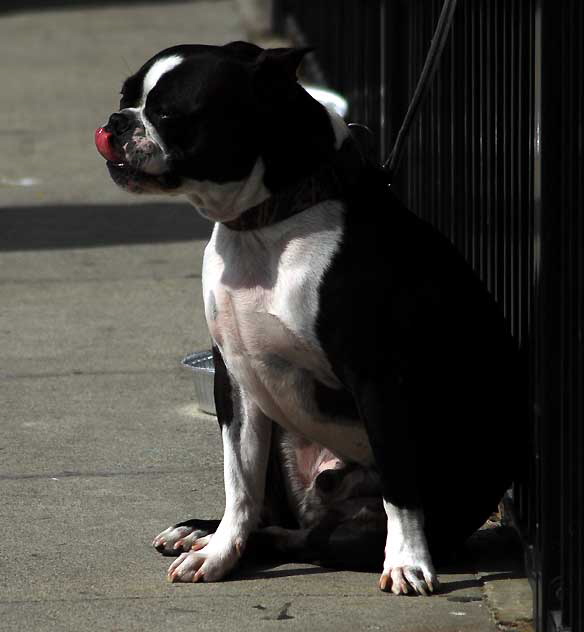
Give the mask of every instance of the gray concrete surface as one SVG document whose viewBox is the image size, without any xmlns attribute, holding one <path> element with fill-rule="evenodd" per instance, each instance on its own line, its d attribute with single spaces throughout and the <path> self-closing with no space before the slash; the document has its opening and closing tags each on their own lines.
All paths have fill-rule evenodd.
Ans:
<svg viewBox="0 0 584 632">
<path fill-rule="evenodd" d="M 0 204 L 19 205 L 59 203 L 114 202 L 128 203 L 128 196 L 112 187 L 101 159 L 93 149 L 93 131 L 117 107 L 122 81 L 151 56 L 163 48 L 180 43 L 222 44 L 243 37 L 239 15 L 232 1 L 208 0 L 143 4 L 104 2 L 101 8 L 100 3 L 78 0 L 68 2 L 69 8 L 35 11 L 0 12 L 0 109 Z M 22 0 L 21 6 L 27 7 L 29 0 Z M 52 1 L 48 0 L 43 5 L 51 7 Z"/>
<path fill-rule="evenodd" d="M 482 587 L 473 573 L 461 571 L 441 576 L 445 592 L 433 599 L 395 598 L 378 592 L 375 573 L 333 572 L 305 565 L 289 565 L 242 574 L 220 585 L 168 585 L 164 576 L 168 561 L 149 547 L 150 538 L 177 518 L 220 516 L 223 503 L 221 449 L 215 419 L 195 411 L 190 373 L 178 365 L 185 352 L 208 345 L 200 301 L 200 262 L 204 240 L 124 244 L 127 209 L 118 206 L 119 219 L 110 226 L 111 245 L 98 247 L 67 247 L 6 251 L 0 253 L 1 367 L 0 485 L 2 489 L 0 614 L 1 630 L 46 630 L 271 629 L 285 624 L 288 629 L 491 630 L 495 629 L 482 598 Z M 189 208 L 179 209 L 192 220 L 191 235 L 205 227 Z"/>
<path fill-rule="evenodd" d="M 358 630 L 495 632 L 496 628 L 484 598 L 484 585 L 495 586 L 514 576 L 505 561 L 482 580 L 467 565 L 441 571 L 442 593 L 432 598 L 396 598 L 378 592 L 375 573 L 335 572 L 304 564 L 242 571 L 224 583 L 204 585 L 172 585 L 164 579 L 169 561 L 150 548 L 151 537 L 177 519 L 220 516 L 223 505 L 221 450 L 215 419 L 196 411 L 190 373 L 178 364 L 185 353 L 208 346 L 200 295 L 201 255 L 210 227 L 185 205 L 128 196 L 114 188 L 93 148 L 92 131 L 115 105 L 117 90 L 126 71 L 122 58 L 132 70 L 159 48 L 183 41 L 224 42 L 243 36 L 235 3 L 221 0 L 182 3 L 86 6 L 69 0 L 67 8 L 0 13 L 0 110 L 0 533 L 0 631 L 124 630 Z"/>
</svg>

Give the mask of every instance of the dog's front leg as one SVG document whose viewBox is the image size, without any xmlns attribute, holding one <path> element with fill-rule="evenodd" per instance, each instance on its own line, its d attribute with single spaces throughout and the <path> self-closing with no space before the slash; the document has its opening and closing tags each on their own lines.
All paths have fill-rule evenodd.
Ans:
<svg viewBox="0 0 584 632">
<path fill-rule="evenodd" d="M 215 372 L 215 394 L 217 413 L 222 435 L 224 456 L 225 512 L 216 532 L 195 542 L 191 551 L 183 553 L 168 569 L 169 580 L 179 582 L 218 581 L 231 571 L 241 556 L 249 536 L 258 524 L 264 496 L 266 472 L 269 453 L 272 423 L 232 379 L 227 370 L 219 351 L 214 348 Z"/>
<path fill-rule="evenodd" d="M 408 398 L 404 392 L 403 378 L 394 376 L 373 380 L 355 380 L 353 390 L 361 416 L 365 424 L 382 484 L 383 501 L 387 517 L 387 531 L 383 570 L 379 582 L 381 590 L 399 595 L 413 593 L 427 595 L 436 590 L 439 584 L 433 565 L 424 529 L 424 514 L 420 499 L 416 449 L 413 434 L 419 431 L 411 414 Z"/>
</svg>

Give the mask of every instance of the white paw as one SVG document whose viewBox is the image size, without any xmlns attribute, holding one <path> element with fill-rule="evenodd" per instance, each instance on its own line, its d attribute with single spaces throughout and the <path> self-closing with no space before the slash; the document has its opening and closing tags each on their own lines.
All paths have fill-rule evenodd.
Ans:
<svg viewBox="0 0 584 632">
<path fill-rule="evenodd" d="M 204 531 L 185 526 L 169 527 L 154 538 L 152 545 L 162 554 L 168 556 L 178 555 L 182 552 L 191 550 L 193 548 L 201 548 L 206 545 L 211 536 Z"/>
<path fill-rule="evenodd" d="M 241 555 L 241 547 L 236 544 L 227 547 L 223 546 L 216 547 L 206 546 L 211 540 L 211 536 L 203 538 L 206 542 L 197 549 L 182 553 L 170 566 L 168 572 L 168 579 L 173 582 L 196 582 L 200 581 L 211 582 L 218 581 L 224 578 L 233 568 Z"/>
<path fill-rule="evenodd" d="M 388 526 L 383 571 L 379 581 L 380 590 L 398 595 L 414 593 L 426 596 L 438 590 L 439 584 L 432 562 L 423 528 L 424 519 L 422 510 L 398 508 L 384 500 L 384 504 L 388 518 Z"/>
<path fill-rule="evenodd" d="M 409 565 L 397 566 L 390 566 L 384 569 L 379 581 L 379 586 L 382 591 L 389 592 L 399 595 L 413 593 L 426 596 L 439 589 L 439 583 L 435 572 L 431 564 L 414 563 Z"/>
</svg>

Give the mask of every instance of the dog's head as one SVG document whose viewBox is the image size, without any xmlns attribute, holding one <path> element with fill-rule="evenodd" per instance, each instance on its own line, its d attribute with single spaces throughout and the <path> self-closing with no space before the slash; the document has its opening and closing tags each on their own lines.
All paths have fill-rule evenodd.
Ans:
<svg viewBox="0 0 584 632">
<path fill-rule="evenodd" d="M 229 221 L 282 188 L 309 174 L 314 167 L 328 158 L 339 145 L 340 123 L 296 82 L 297 67 L 309 49 L 265 49 L 242 42 L 235 42 L 224 46 L 184 45 L 164 50 L 145 63 L 140 70 L 125 81 L 121 93 L 120 109 L 111 115 L 107 124 L 96 130 L 96 146 L 106 160 L 112 178 L 120 186 L 132 192 L 185 194 L 204 216 L 216 221 Z"/>
</svg>

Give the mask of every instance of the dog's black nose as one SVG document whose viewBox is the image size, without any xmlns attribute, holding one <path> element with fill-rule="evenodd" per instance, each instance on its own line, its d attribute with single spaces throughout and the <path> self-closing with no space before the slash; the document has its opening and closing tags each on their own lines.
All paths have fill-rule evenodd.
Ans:
<svg viewBox="0 0 584 632">
<path fill-rule="evenodd" d="M 111 115 L 108 122 L 108 127 L 114 134 L 119 136 L 128 130 L 130 126 L 130 120 L 128 116 L 123 113 L 119 112 Z"/>
</svg>

